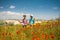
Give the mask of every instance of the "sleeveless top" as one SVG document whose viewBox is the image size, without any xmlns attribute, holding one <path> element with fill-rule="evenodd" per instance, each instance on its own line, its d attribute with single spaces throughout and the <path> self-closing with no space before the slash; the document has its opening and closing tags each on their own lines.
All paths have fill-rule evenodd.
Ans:
<svg viewBox="0 0 60 40">
<path fill-rule="evenodd" d="M 30 25 L 33 25 L 34 23 L 34 19 L 32 17 L 29 21 Z"/>
</svg>

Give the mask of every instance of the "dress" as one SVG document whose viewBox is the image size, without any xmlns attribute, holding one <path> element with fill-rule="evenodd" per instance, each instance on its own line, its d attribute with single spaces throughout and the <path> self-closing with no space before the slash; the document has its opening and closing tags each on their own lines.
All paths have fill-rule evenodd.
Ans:
<svg viewBox="0 0 60 40">
<path fill-rule="evenodd" d="M 30 25 L 33 25 L 34 23 L 34 19 L 32 17 L 29 21 Z"/>
</svg>

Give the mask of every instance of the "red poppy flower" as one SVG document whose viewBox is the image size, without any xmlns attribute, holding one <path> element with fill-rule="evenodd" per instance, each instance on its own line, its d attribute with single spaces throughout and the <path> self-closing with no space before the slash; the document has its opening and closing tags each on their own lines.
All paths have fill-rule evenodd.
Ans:
<svg viewBox="0 0 60 40">
<path fill-rule="evenodd" d="M 35 34 L 35 32 L 32 32 L 32 34 Z"/>
<path fill-rule="evenodd" d="M 42 39 L 46 38 L 45 37 L 45 36 L 42 32 Z"/>
<path fill-rule="evenodd" d="M 16 33 L 16 34 L 20 34 L 21 32 L 19 29 Z"/>
<path fill-rule="evenodd" d="M 2 35 L 4 37 L 8 34 L 5 32 L 3 32 Z"/>
<path fill-rule="evenodd" d="M 46 33 L 46 39 L 50 38 L 49 37 Z"/>
<path fill-rule="evenodd" d="M 41 25 L 40 24 L 40 23 L 37 23 L 36 25 L 39 29 Z"/>
<path fill-rule="evenodd" d="M 13 34 L 9 32 L 9 36 L 12 37 L 13 37 Z"/>
<path fill-rule="evenodd" d="M 53 40 L 54 36 L 52 33 L 50 36 Z"/>
<path fill-rule="evenodd" d="M 44 25 L 44 28 L 47 28 L 49 26 Z"/>
<path fill-rule="evenodd" d="M 33 36 L 32 39 L 33 40 L 39 40 L 41 39 L 37 36 Z"/>
</svg>

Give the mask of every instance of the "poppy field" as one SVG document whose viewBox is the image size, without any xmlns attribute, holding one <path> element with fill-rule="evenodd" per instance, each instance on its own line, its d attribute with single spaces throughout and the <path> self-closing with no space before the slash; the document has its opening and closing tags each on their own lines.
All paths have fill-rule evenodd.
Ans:
<svg viewBox="0 0 60 40">
<path fill-rule="evenodd" d="M 22 25 L 15 25 L 9 26 L 11 25 L 6 25 L 0 26 L 0 40 L 60 40 L 60 21 L 55 21 L 57 22 L 53 21 L 51 22 L 47 22 L 37 23 L 33 25 L 33 26 L 32 28 L 29 24 L 24 28 L 23 29 Z"/>
</svg>

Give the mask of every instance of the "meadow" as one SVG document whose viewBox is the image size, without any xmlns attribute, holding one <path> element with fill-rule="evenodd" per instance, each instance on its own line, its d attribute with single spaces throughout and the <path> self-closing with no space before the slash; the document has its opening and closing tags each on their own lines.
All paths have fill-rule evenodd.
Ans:
<svg viewBox="0 0 60 40">
<path fill-rule="evenodd" d="M 12 25 L 14 24 L 7 25 L 2 22 L 1 24 L 0 22 L 0 40 L 60 40 L 60 21 L 51 21 L 53 22 L 48 21 L 48 22 L 37 23 L 32 26 L 34 27 L 31 27 L 28 23 L 27 27 L 23 28 L 22 25 Z M 3 24 L 4 24 L 4 25 L 3 26 Z"/>
</svg>

